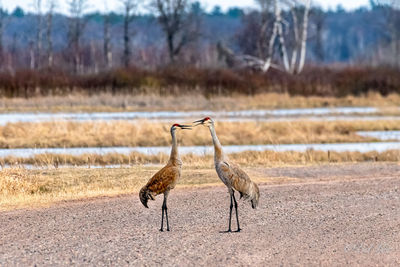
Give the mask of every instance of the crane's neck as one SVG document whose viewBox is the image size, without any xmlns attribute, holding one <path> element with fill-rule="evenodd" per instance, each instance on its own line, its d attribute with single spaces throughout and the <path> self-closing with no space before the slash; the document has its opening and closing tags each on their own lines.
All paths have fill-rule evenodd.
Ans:
<svg viewBox="0 0 400 267">
<path fill-rule="evenodd" d="M 209 127 L 213 142 L 214 146 L 214 158 L 215 162 L 217 162 L 222 161 L 226 159 L 226 157 L 223 152 L 222 147 L 218 138 L 215 130 L 214 125 L 212 125 Z"/>
<path fill-rule="evenodd" d="M 171 152 L 170 156 L 169 163 L 175 165 L 182 165 L 182 164 L 178 151 L 178 147 L 177 140 L 176 136 L 175 131 L 171 130 L 172 144 Z"/>
</svg>

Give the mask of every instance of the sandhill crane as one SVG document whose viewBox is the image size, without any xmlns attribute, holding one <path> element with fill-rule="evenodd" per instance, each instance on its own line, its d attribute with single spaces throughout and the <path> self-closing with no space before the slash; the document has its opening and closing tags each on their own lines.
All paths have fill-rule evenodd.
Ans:
<svg viewBox="0 0 400 267">
<path fill-rule="evenodd" d="M 231 219 L 232 215 L 233 203 L 234 203 L 236 213 L 237 227 L 238 227 L 236 232 L 240 232 L 241 229 L 239 223 L 238 213 L 237 206 L 237 202 L 235 198 L 235 190 L 240 193 L 240 198 L 244 197 L 244 199 L 250 199 L 253 210 L 257 207 L 259 200 L 259 189 L 256 183 L 252 182 L 248 175 L 237 165 L 230 162 L 227 156 L 223 152 L 222 147 L 219 141 L 214 127 L 214 123 L 212 119 L 208 117 L 194 122 L 195 126 L 199 125 L 203 125 L 209 128 L 212 138 L 214 146 L 214 160 L 216 171 L 219 177 L 222 181 L 228 188 L 230 196 L 230 203 L 229 226 L 228 230 L 225 232 L 231 232 Z"/>
<path fill-rule="evenodd" d="M 154 200 L 155 196 L 159 194 L 164 194 L 164 200 L 162 206 L 162 218 L 160 231 L 163 231 L 164 213 L 165 212 L 166 221 L 167 225 L 167 231 L 170 231 L 168 219 L 167 206 L 167 200 L 169 192 L 174 188 L 178 179 L 180 178 L 182 162 L 179 156 L 178 150 L 178 146 L 175 131 L 178 129 L 191 129 L 191 126 L 177 124 L 173 124 L 170 130 L 172 141 L 172 147 L 171 151 L 170 158 L 166 166 L 156 173 L 140 191 L 139 196 L 140 200 L 145 207 L 148 208 L 147 203 L 149 199 Z"/>
</svg>

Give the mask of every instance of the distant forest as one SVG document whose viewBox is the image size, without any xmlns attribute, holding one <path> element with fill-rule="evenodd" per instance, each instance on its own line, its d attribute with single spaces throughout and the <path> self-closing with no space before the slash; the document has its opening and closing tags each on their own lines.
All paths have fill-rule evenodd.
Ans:
<svg viewBox="0 0 400 267">
<path fill-rule="evenodd" d="M 54 12 L 50 18 L 48 12 L 39 7 L 37 13 L 27 13 L 19 7 L 9 13 L 1 10 L 0 29 L 0 37 L 1 69 L 6 70 L 36 68 L 46 65 L 46 55 L 51 48 L 53 65 L 63 69 L 72 69 L 71 51 L 75 41 L 78 48 L 81 71 L 85 73 L 97 72 L 106 66 L 105 60 L 109 66 L 116 67 L 127 65 L 145 68 L 152 68 L 168 64 L 167 46 L 162 26 L 159 22 L 158 15 L 139 15 L 130 10 L 129 21 L 126 21 L 126 14 L 110 13 L 106 14 L 96 13 L 86 14 L 83 5 L 82 10 L 74 11 L 68 16 Z M 338 6 L 336 10 L 325 11 L 312 6 L 309 13 L 306 61 L 308 65 L 325 65 L 329 64 L 344 65 L 399 65 L 398 50 L 391 52 L 394 45 L 397 50 L 399 46 L 399 35 L 390 34 L 389 12 L 397 12 L 395 16 L 400 17 L 399 11 L 387 6 L 374 6 L 372 1 L 372 6 L 349 12 Z M 196 36 L 185 45 L 177 56 L 177 61 L 199 67 L 208 67 L 219 66 L 217 44 L 221 43 L 238 54 L 256 55 L 256 43 L 258 22 L 262 11 L 236 8 L 232 8 L 223 13 L 217 5 L 211 12 L 204 11 L 200 3 L 194 1 L 186 12 L 191 13 L 191 19 L 196 21 Z M 126 22 L 129 26 L 128 33 L 128 54 L 124 52 Z M 78 40 L 73 40 L 74 31 L 78 31 Z M 396 25 L 391 25 L 400 31 L 399 18 Z M 51 18 L 51 29 L 46 26 Z M 283 17 L 288 16 L 289 11 L 284 11 Z"/>
</svg>

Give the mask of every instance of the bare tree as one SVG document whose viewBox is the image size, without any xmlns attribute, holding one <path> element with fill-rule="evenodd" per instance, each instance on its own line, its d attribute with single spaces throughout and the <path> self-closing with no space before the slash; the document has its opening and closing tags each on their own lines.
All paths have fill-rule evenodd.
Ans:
<svg viewBox="0 0 400 267">
<path fill-rule="evenodd" d="M 34 7 L 37 19 L 36 26 L 36 54 L 36 63 L 35 67 L 40 69 L 41 65 L 42 48 L 43 34 L 43 22 L 42 5 L 42 1 L 40 0 L 34 0 Z"/>
<path fill-rule="evenodd" d="M 53 41 L 52 37 L 53 23 L 53 19 L 56 6 L 56 0 L 49 0 L 48 3 L 47 19 L 46 24 L 46 32 L 47 52 L 47 64 L 49 68 L 52 68 L 53 64 Z"/>
<path fill-rule="evenodd" d="M 159 22 L 165 34 L 169 57 L 172 64 L 176 58 L 184 47 L 189 43 L 194 41 L 199 36 L 199 24 L 195 20 L 189 10 L 191 4 L 190 0 L 152 0 L 152 7 L 157 13 Z"/>
<path fill-rule="evenodd" d="M 302 23 L 300 23 L 298 13 L 298 2 L 294 0 L 274 0 L 275 20 L 273 33 L 271 36 L 269 48 L 272 52 L 275 35 L 276 32 L 279 43 L 279 49 L 285 70 L 290 73 L 300 73 L 304 67 L 306 55 L 306 45 L 308 30 L 308 23 L 311 0 L 304 0 L 302 6 L 303 10 Z M 291 55 L 289 55 L 286 40 L 283 29 L 286 23 L 282 17 L 282 9 L 281 5 L 285 5 L 289 8 L 292 21 L 292 30 L 294 42 Z M 263 70 L 267 71 L 272 56 L 270 53 Z"/>
<path fill-rule="evenodd" d="M 129 67 L 130 63 L 131 55 L 131 36 L 130 25 L 134 18 L 134 12 L 136 8 L 137 4 L 136 0 L 122 0 L 122 2 L 124 9 L 124 44 L 123 63 L 125 67 Z"/>
<path fill-rule="evenodd" d="M 95 43 L 96 42 L 92 40 L 90 43 L 90 58 L 92 70 L 93 73 L 97 74 L 99 70 L 99 59 L 97 51 L 97 47 Z"/>
<path fill-rule="evenodd" d="M 272 32 L 271 37 L 272 38 L 268 39 L 268 35 L 270 26 L 272 21 L 273 21 L 273 10 L 270 8 L 273 7 L 273 0 L 257 0 L 261 10 L 261 25 L 260 29 L 259 38 L 257 42 L 258 57 L 263 58 L 268 57 L 268 58 L 272 57 L 272 50 L 273 44 L 271 44 L 271 40 L 273 40 L 276 36 L 276 32 Z M 275 26 L 274 29 L 275 31 Z"/>
<path fill-rule="evenodd" d="M 385 57 L 384 61 L 390 64 L 395 66 L 400 67 L 400 2 L 397 0 L 378 0 L 374 3 L 379 6 L 383 9 L 385 15 L 386 21 L 386 25 L 384 25 L 383 30 L 389 36 L 389 40 L 388 45 L 385 49 Z"/>
<path fill-rule="evenodd" d="M 325 23 L 326 15 L 322 9 L 318 8 L 313 8 L 310 12 L 310 18 L 312 21 L 312 25 L 314 26 L 315 52 L 316 57 L 318 61 L 323 62 L 325 58 L 324 52 L 323 39 L 323 32 Z"/>
<path fill-rule="evenodd" d="M 82 72 L 81 55 L 81 41 L 83 34 L 84 29 L 86 25 L 86 21 L 84 17 L 84 14 L 87 8 L 87 0 L 70 0 L 69 3 L 70 10 L 69 27 L 68 33 L 69 45 L 70 50 L 72 51 L 73 57 L 74 73 L 78 73 Z"/>
<path fill-rule="evenodd" d="M 108 70 L 109 69 L 112 67 L 112 55 L 111 44 L 110 25 L 110 15 L 109 13 L 105 13 L 103 17 L 104 22 L 103 20 L 104 25 L 103 26 L 104 30 L 103 35 L 103 51 L 105 66 Z"/>
<path fill-rule="evenodd" d="M 249 21 L 245 22 L 246 24 L 251 23 L 251 25 L 246 25 L 246 31 L 239 36 L 242 40 L 247 38 L 251 42 L 252 40 L 255 44 L 248 44 L 248 48 L 245 55 L 240 56 L 236 56 L 236 62 L 242 62 L 238 65 L 242 68 L 249 68 L 259 70 L 264 72 L 268 71 L 271 66 L 278 67 L 272 63 L 278 36 L 280 39 L 280 43 L 285 43 L 282 25 L 283 21 L 281 13 L 281 8 L 278 1 L 274 0 L 256 0 L 260 10 L 259 12 L 253 12 L 253 15 L 251 14 L 254 18 Z M 284 46 L 280 45 L 282 58 L 285 66 L 288 66 L 288 62 L 286 50 L 281 48 Z M 253 47 L 254 51 L 247 51 Z M 221 51 L 222 46 L 217 50 Z M 256 17 L 257 13 L 260 16 Z M 227 51 L 225 46 L 225 53 Z"/>
<path fill-rule="evenodd" d="M 29 44 L 29 53 L 30 69 L 32 70 L 34 69 L 36 65 L 35 62 L 35 46 L 33 41 L 30 41 Z"/>
<path fill-rule="evenodd" d="M 1 0 L 0 3 L 0 66 L 1 68 L 4 61 L 3 55 L 4 51 L 3 39 L 4 29 L 5 19 L 7 15 L 7 13 L 3 8 Z"/>
<path fill-rule="evenodd" d="M 306 45 L 308 30 L 308 23 L 311 0 L 303 0 L 301 6 L 297 0 L 258 0 L 263 19 L 260 28 L 261 30 L 258 48 L 258 57 L 247 55 L 236 57 L 237 59 L 241 59 L 241 65 L 247 65 L 253 69 L 258 69 L 264 72 L 268 71 L 271 66 L 275 66 L 272 62 L 276 44 L 278 43 L 279 52 L 284 71 L 291 73 L 300 73 L 304 67 L 306 55 Z M 289 11 L 291 18 L 290 22 L 282 16 L 282 9 L 284 8 Z M 265 17 L 266 15 L 271 16 L 273 13 L 273 23 L 269 22 Z M 294 39 L 291 48 L 286 39 Z M 289 38 L 288 33 L 292 34 L 293 38 Z"/>
</svg>

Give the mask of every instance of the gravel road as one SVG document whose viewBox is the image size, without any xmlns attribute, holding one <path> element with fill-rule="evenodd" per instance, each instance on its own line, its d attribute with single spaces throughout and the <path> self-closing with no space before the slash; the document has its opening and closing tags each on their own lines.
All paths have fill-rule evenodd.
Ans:
<svg viewBox="0 0 400 267">
<path fill-rule="evenodd" d="M 400 264 L 400 164 L 374 164 L 370 163 L 293 168 L 256 169 L 256 171 L 265 173 L 266 177 L 285 177 L 298 178 L 301 182 L 277 185 L 260 184 L 261 197 L 259 209 L 252 210 L 249 203 L 239 202 L 239 212 L 243 231 L 239 233 L 219 233 L 227 228 L 227 219 L 229 208 L 229 198 L 225 187 L 214 187 L 172 191 L 169 198 L 169 212 L 171 232 L 159 232 L 162 197 L 149 204 L 150 209 L 145 209 L 140 203 L 136 194 L 125 196 L 64 203 L 49 208 L 33 210 L 20 210 L 0 213 L 0 265 L 109 265 L 178 265 L 182 266 L 197 265 L 219 266 L 224 265 L 254 265 L 258 266 L 275 265 L 342 265 L 347 264 L 367 266 Z"/>
</svg>

